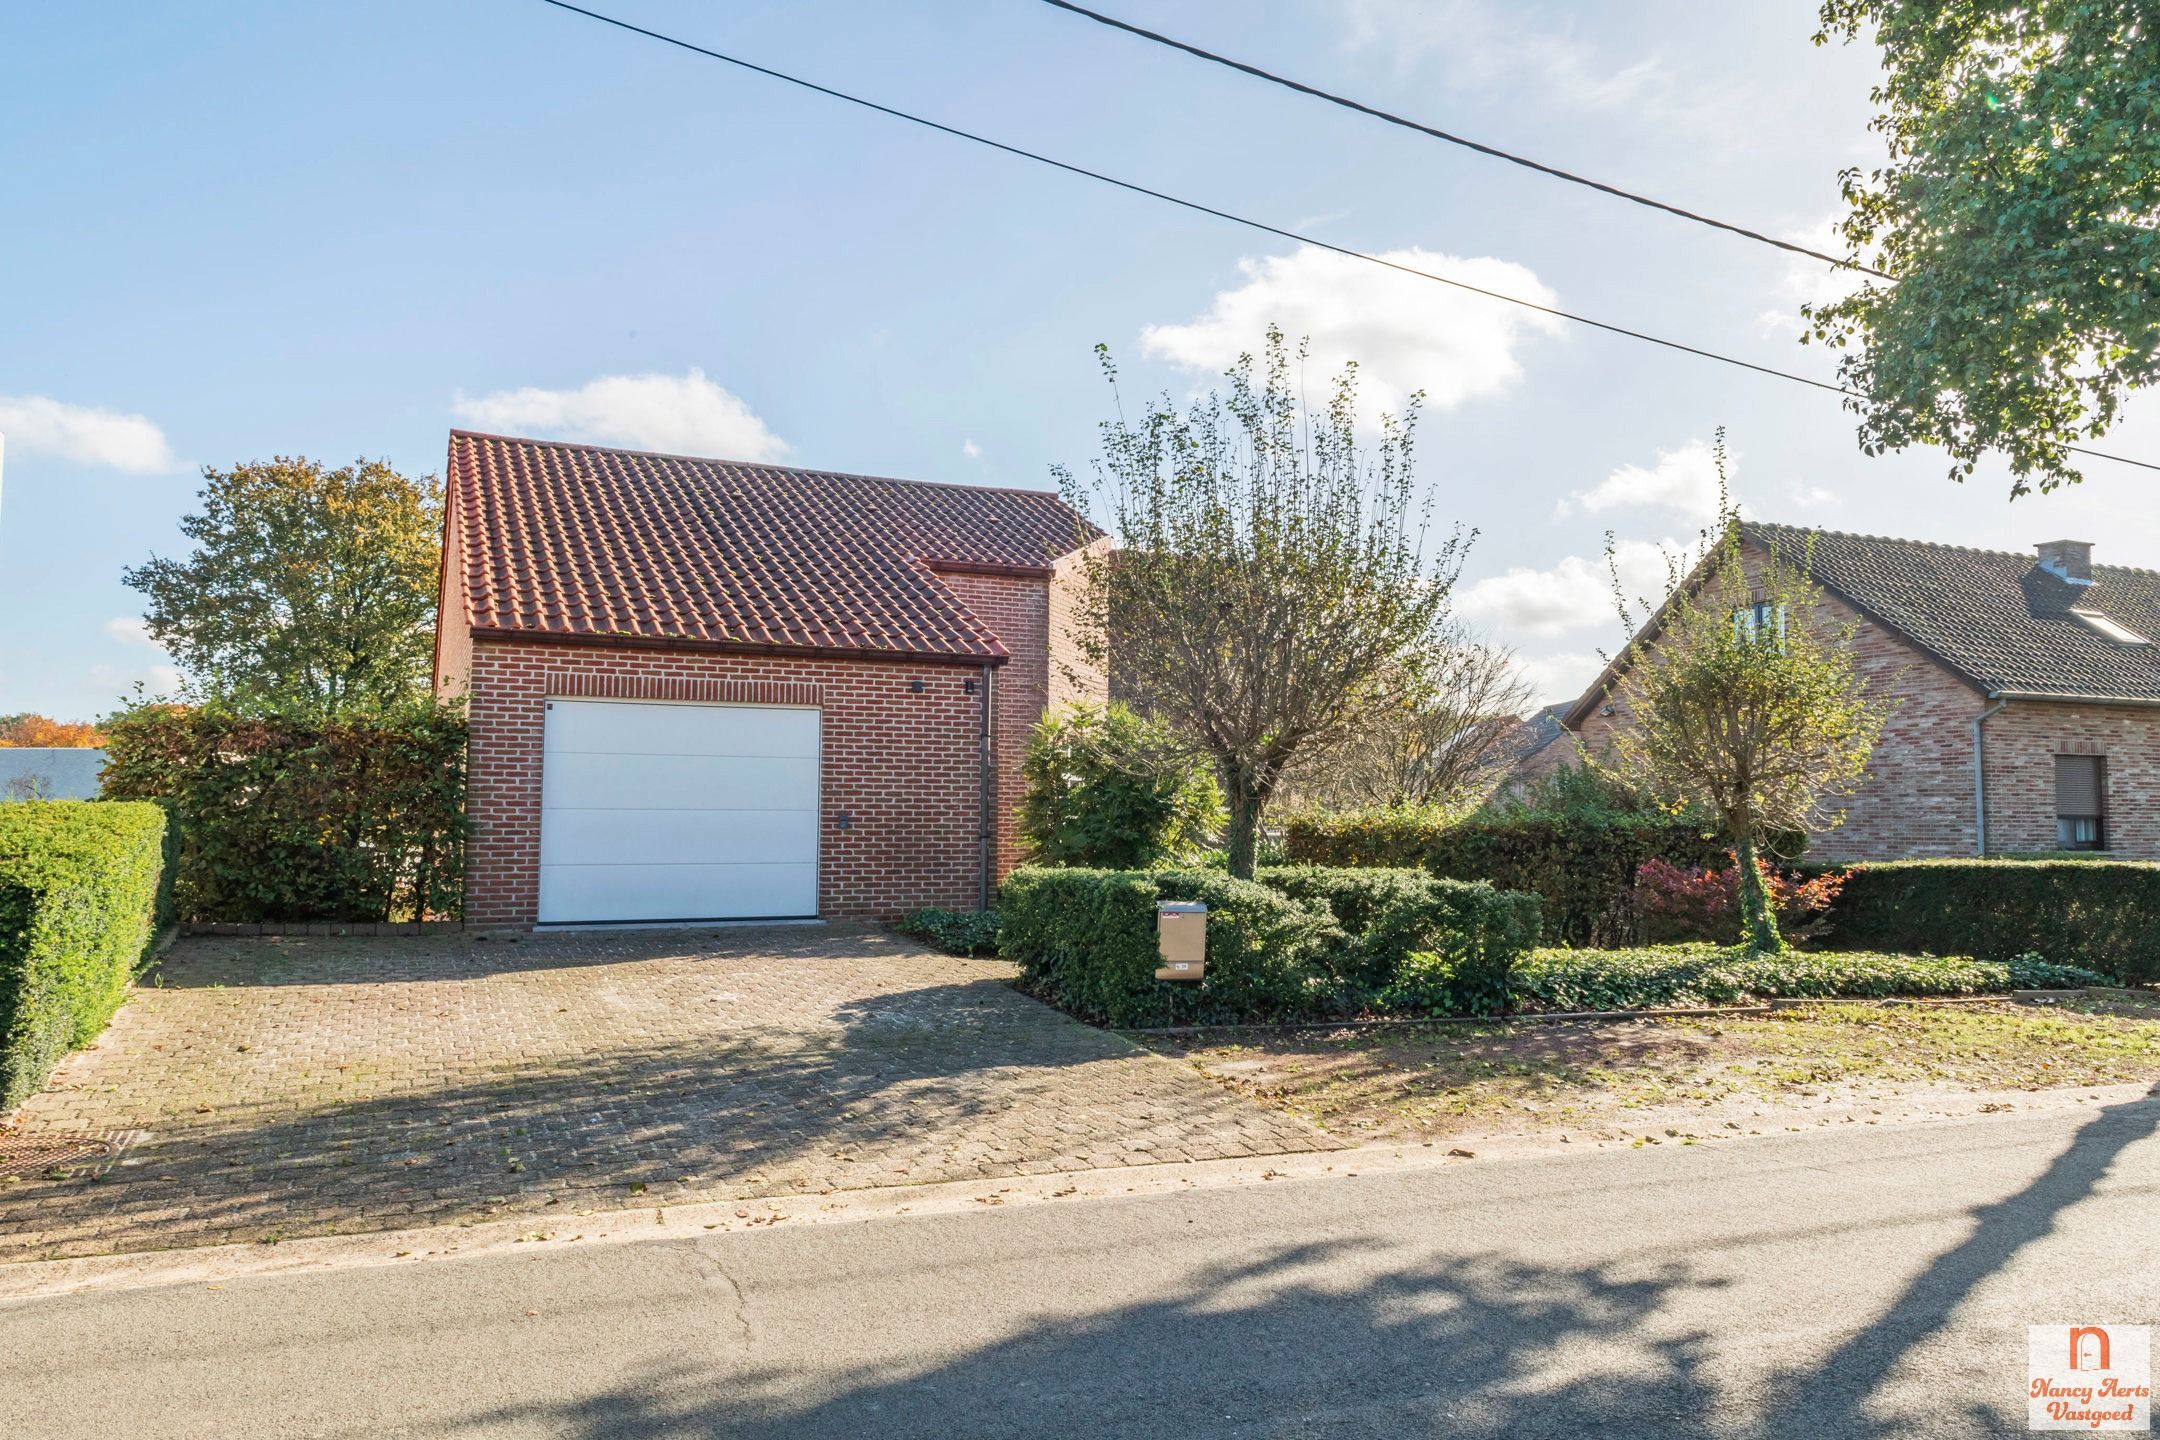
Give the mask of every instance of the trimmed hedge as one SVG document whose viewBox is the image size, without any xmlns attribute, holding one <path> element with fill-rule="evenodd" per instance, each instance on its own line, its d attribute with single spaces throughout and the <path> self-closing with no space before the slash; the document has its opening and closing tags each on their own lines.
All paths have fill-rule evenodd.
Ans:
<svg viewBox="0 0 2160 1440">
<path fill-rule="evenodd" d="M 33 801 L 0 805 L 0 1112 L 10 1111 L 36 1091 L 62 1057 L 94 1039 L 110 1019 L 149 952 L 163 866 L 166 817 L 157 805 L 93 801 Z"/>
<path fill-rule="evenodd" d="M 1414 867 L 1451 880 L 1487 881 L 1499 889 L 1531 892 L 1542 897 L 1545 938 L 1576 945 L 1633 936 L 1635 926 L 1630 897 L 1638 869 L 1646 860 L 1661 859 L 1683 867 L 1713 868 L 1730 863 L 1728 845 L 1695 822 L 1617 817 L 1601 820 L 1532 816 L 1513 820 L 1448 823 L 1441 815 L 1413 809 L 1296 816 L 1285 827 L 1285 850 L 1294 863 L 1328 866 Z"/>
<path fill-rule="evenodd" d="M 1295 901 L 1263 886 L 1211 871 L 1118 871 L 1029 867 L 1012 872 L 1000 892 L 1000 954 L 1022 966 L 1021 986 L 1078 1016 L 1119 1027 L 1294 1018 L 1335 1004 L 1324 958 L 1347 941 L 1323 906 Z M 1201 982 L 1157 982 L 1156 903 L 1162 899 L 1201 901 L 1209 907 L 1206 976 Z"/>
<path fill-rule="evenodd" d="M 1537 940 L 1537 897 L 1435 878 L 1419 870 L 1263 868 L 1256 885 L 1213 871 L 1110 871 L 1039 868 L 1016 871 L 1002 890 L 1000 952 L 1023 967 L 1023 987 L 1085 1018 L 1125 1027 L 1337 1016 L 1399 1006 L 1485 1012 L 1505 1007 L 1509 970 Z M 1157 981 L 1156 903 L 1163 900 L 1198 900 L 1209 906 L 1206 978 L 1197 983 Z M 1410 956 L 1420 956 L 1419 987 L 1408 992 L 1399 983 Z"/>
<path fill-rule="evenodd" d="M 2005 960 L 2028 951 L 2105 973 L 2131 984 L 2160 982 L 2160 864 L 2085 859 L 1884 861 L 1855 867 L 1833 911 L 1825 945 L 1858 949 L 1916 949 L 1973 955 L 1984 960 Z"/>
<path fill-rule="evenodd" d="M 1752 954 L 1745 949 L 1702 942 L 1621 950 L 1540 949 L 1518 966 L 1513 988 L 1524 1008 L 1562 1011 L 1715 1005 L 1770 998 L 1917 997 L 1995 993 L 2022 988 L 2070 988 L 2107 983 L 2100 974 L 2027 956 L 2001 961 L 1860 952 Z"/>
<path fill-rule="evenodd" d="M 949 954 L 965 956 L 995 955 L 998 951 L 1001 922 L 998 910 L 961 911 L 926 905 L 910 912 L 895 923 L 893 928 L 900 933 Z"/>
<path fill-rule="evenodd" d="M 325 721 L 282 715 L 244 715 L 218 709 L 151 704 L 128 713 L 109 725 L 104 790 L 108 798 L 155 800 L 167 807 L 180 831 L 173 902 L 181 918 L 208 922 L 305 921 L 375 922 L 455 917 L 461 905 L 465 837 L 466 723 L 457 710 L 431 705 L 364 719 Z"/>
<path fill-rule="evenodd" d="M 1294 899 L 1325 904 L 1352 942 L 1338 954 L 1336 977 L 1375 993 L 1382 1008 L 1442 1008 L 1456 1012 L 1489 1013 L 1506 1008 L 1511 967 L 1539 940 L 1542 905 L 1535 894 L 1497 889 L 1488 883 L 1443 879 L 1415 869 L 1301 867 L 1264 867 L 1256 879 Z M 1405 977 L 1405 966 L 1413 955 L 1422 957 L 1413 977 Z"/>
</svg>

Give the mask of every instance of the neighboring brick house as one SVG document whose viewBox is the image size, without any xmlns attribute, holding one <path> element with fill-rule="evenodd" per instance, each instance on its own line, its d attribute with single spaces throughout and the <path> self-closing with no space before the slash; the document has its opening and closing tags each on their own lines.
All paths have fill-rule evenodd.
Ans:
<svg viewBox="0 0 2160 1440">
<path fill-rule="evenodd" d="M 2125 858 L 2160 859 L 2160 643 L 2160 571 L 2093 564 L 2089 542 L 2047 541 L 2034 556 L 1748 522 L 1742 537 L 1752 574 L 1773 546 L 1790 560 L 1812 540 L 1811 571 L 1825 621 L 1855 621 L 1859 668 L 1872 693 L 1898 702 L 1843 823 L 1813 837 L 1810 856 L 1833 861 L 2094 849 Z M 1616 674 L 1610 667 L 1562 718 L 1595 751 L 1626 718 L 1610 691 Z"/>
<path fill-rule="evenodd" d="M 467 921 L 490 925 L 896 915 L 921 904 L 974 908 L 1020 857 L 1015 821 L 1023 743 L 1045 707 L 1103 694 L 1064 638 L 1088 547 L 1108 543 L 1051 492 L 903 481 L 460 432 L 451 434 L 435 670 L 438 694 L 468 699 L 471 721 Z"/>
<path fill-rule="evenodd" d="M 1537 784 L 1563 765 L 1574 763 L 1576 756 L 1575 736 L 1562 723 L 1564 715 L 1573 708 L 1575 702 L 1561 702 L 1545 706 L 1515 722 L 1503 741 L 1498 758 L 1503 771 L 1494 791 L 1496 795 L 1518 794 Z"/>
</svg>

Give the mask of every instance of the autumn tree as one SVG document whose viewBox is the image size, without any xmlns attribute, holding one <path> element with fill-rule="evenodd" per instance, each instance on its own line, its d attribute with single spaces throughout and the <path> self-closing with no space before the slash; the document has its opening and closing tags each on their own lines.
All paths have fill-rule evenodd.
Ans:
<svg viewBox="0 0 2160 1440">
<path fill-rule="evenodd" d="M 1215 768 L 1226 803 L 1229 867 L 1234 876 L 1252 876 L 1261 818 L 1294 760 L 1341 737 L 1368 707 L 1409 690 L 1421 679 L 1424 659 L 1448 631 L 1450 595 L 1467 542 L 1459 533 L 1429 547 L 1411 467 L 1418 396 L 1402 416 L 1381 419 L 1378 442 L 1366 446 L 1358 435 L 1355 365 L 1332 382 L 1323 409 L 1307 409 L 1293 365 L 1304 361 L 1271 326 L 1261 358 L 1245 355 L 1227 374 L 1228 387 L 1179 410 L 1165 395 L 1130 423 L 1122 417 L 1102 425 L 1103 450 L 1085 482 L 1058 471 L 1068 501 L 1099 519 L 1120 548 L 1087 552 L 1075 639 L 1089 664 L 1113 670 L 1135 709 L 1162 721 Z M 1106 374 L 1115 390 L 1115 369 L 1099 346 Z"/>
<path fill-rule="evenodd" d="M 1857 621 L 1835 619 L 1809 577 L 1810 553 L 1790 553 L 1771 539 L 1751 549 L 1735 511 L 1722 499 L 1718 518 L 1690 567 L 1676 557 L 1668 595 L 1655 609 L 1626 595 L 1613 564 L 1615 598 L 1624 624 L 1642 626 L 1616 665 L 1608 699 L 1620 717 L 1602 764 L 1670 805 L 1694 807 L 1715 819 L 1735 851 L 1745 941 L 1753 950 L 1776 951 L 1783 945 L 1760 861 L 1766 837 L 1831 827 L 1843 818 L 1836 805 L 1864 780 L 1869 755 L 1890 707 L 1868 693 L 1852 648 Z M 1717 449 L 1721 481 L 1724 468 L 1722 434 Z"/>
<path fill-rule="evenodd" d="M 1406 805 L 1471 809 L 1493 791 L 1512 756 L 1511 741 L 1532 691 L 1505 649 L 1452 635 L 1421 658 L 1408 680 L 1362 711 L 1339 740 L 1299 764 L 1291 780 L 1297 800 L 1332 809 Z"/>
<path fill-rule="evenodd" d="M 0 717 L 0 747 L 98 748 L 105 743 L 104 736 L 95 725 L 81 722 L 60 722 L 33 711 Z"/>
<path fill-rule="evenodd" d="M 333 470 L 309 459 L 280 457 L 220 472 L 205 469 L 200 511 L 180 522 L 196 549 L 186 560 L 156 558 L 124 572 L 124 581 L 147 596 L 147 630 L 183 670 L 193 696 L 326 718 L 380 710 L 430 694 L 433 613 L 437 590 L 441 487 L 435 479 L 410 480 L 384 463 L 365 460 Z"/>
<path fill-rule="evenodd" d="M 1817 42 L 1871 35 L 1883 58 L 1873 126 L 1888 144 L 1888 163 L 1868 173 L 1850 169 L 1841 178 L 1849 212 L 1841 227 L 1852 257 L 1884 272 L 1844 298 L 1808 309 L 1812 338 L 1844 350 L 1839 377 L 1855 394 L 1863 449 L 1870 454 L 1930 443 L 1949 450 L 1959 480 L 1991 449 L 2008 457 L 2015 494 L 2078 479 L 2068 448 L 2107 433 L 2128 394 L 2160 375 L 2160 23 L 2150 0 L 1824 0 Z"/>
</svg>

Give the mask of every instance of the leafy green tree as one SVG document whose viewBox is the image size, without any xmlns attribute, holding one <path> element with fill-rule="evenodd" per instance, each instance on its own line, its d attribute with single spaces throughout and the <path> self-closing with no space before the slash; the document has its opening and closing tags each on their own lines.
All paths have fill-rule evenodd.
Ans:
<svg viewBox="0 0 2160 1440">
<path fill-rule="evenodd" d="M 1862 448 L 1872 454 L 1920 443 L 1942 445 L 1954 458 L 1952 478 L 1968 477 L 1984 452 L 2001 450 L 2014 473 L 2013 495 L 2079 479 L 2066 448 L 2106 433 L 2127 395 L 2160 373 L 2160 15 L 2144 0 L 1824 0 L 1817 43 L 1871 32 L 1884 57 L 1874 127 L 1888 143 L 1889 163 L 1865 176 L 1857 168 L 1841 176 L 1849 211 L 1842 230 L 1854 259 L 1866 258 L 1890 277 L 1808 311 L 1813 337 L 1844 350 L 1839 377 L 1857 396 Z"/>
<path fill-rule="evenodd" d="M 1620 716 L 1602 763 L 1622 778 L 1677 807 L 1691 806 L 1716 820 L 1738 861 L 1743 938 L 1752 949 L 1774 952 L 1783 946 L 1761 860 L 1765 837 L 1825 828 L 1843 820 L 1834 805 L 1857 790 L 1891 707 L 1868 693 L 1852 648 L 1858 622 L 1836 619 L 1809 577 L 1810 555 L 1748 548 L 1736 514 L 1722 498 L 1719 519 L 1692 568 L 1673 562 L 1669 594 L 1657 608 L 1628 600 L 1614 572 L 1615 597 L 1624 623 L 1641 627 L 1622 658 L 1608 698 Z M 1722 434 L 1717 453 L 1723 478 Z"/>
<path fill-rule="evenodd" d="M 1104 451 L 1086 484 L 1057 471 L 1070 503 L 1097 515 L 1122 548 L 1087 552 L 1075 639 L 1089 664 L 1114 674 L 1135 708 L 1162 721 L 1214 767 L 1226 801 L 1228 869 L 1243 879 L 1253 875 L 1261 818 L 1294 760 L 1345 736 L 1369 706 L 1415 690 L 1449 630 L 1451 592 L 1468 541 L 1460 533 L 1428 546 L 1411 467 L 1418 396 L 1403 417 L 1383 417 L 1377 446 L 1362 449 L 1356 425 L 1356 366 L 1349 366 L 1330 388 L 1324 409 L 1307 409 L 1284 336 L 1270 326 L 1262 360 L 1246 355 L 1228 373 L 1228 394 L 1213 393 L 1181 412 L 1164 396 L 1131 424 L 1121 417 L 1102 426 Z M 1114 390 L 1116 370 L 1098 346 Z"/>
<path fill-rule="evenodd" d="M 1023 764 L 1025 790 L 1020 812 L 1021 831 L 1040 863 L 1115 869 L 1143 869 L 1205 849 L 1223 823 L 1222 795 L 1207 769 L 1166 730 L 1117 702 L 1104 707 L 1076 706 L 1044 718 L 1034 729 Z"/>
<path fill-rule="evenodd" d="M 124 581 L 147 596 L 147 630 L 187 675 L 189 693 L 241 705 L 329 718 L 383 710 L 430 694 L 433 613 L 437 592 L 442 487 L 432 476 L 415 482 L 380 462 L 362 461 L 333 471 L 309 459 L 280 457 L 219 472 L 205 469 L 200 512 L 184 518 L 180 528 L 198 547 L 186 560 L 156 558 L 124 572 Z"/>
</svg>

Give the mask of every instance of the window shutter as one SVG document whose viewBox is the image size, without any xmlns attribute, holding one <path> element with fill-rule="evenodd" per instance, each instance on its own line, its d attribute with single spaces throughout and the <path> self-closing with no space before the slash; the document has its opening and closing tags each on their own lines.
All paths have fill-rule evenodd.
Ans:
<svg viewBox="0 0 2160 1440">
<path fill-rule="evenodd" d="M 2055 757 L 2056 777 L 2056 811 L 2059 816 L 2098 816 L 2102 814 L 2099 757 L 2059 754 Z"/>
</svg>

